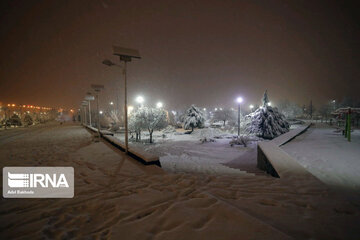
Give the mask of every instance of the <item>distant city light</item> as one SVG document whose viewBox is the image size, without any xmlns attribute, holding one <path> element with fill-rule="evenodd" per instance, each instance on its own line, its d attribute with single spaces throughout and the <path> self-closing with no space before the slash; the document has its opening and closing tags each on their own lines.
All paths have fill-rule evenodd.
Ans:
<svg viewBox="0 0 360 240">
<path fill-rule="evenodd" d="M 249 108 L 252 109 L 254 108 L 254 105 L 250 105 Z"/>
<path fill-rule="evenodd" d="M 215 108 L 214 110 L 217 111 L 219 109 Z"/>
<path fill-rule="evenodd" d="M 115 103 L 111 102 L 110 101 L 110 105 L 113 105 Z"/>
<path fill-rule="evenodd" d="M 157 108 L 162 108 L 163 107 L 163 103 L 162 102 L 158 102 L 156 105 Z"/>
<path fill-rule="evenodd" d="M 273 103 L 269 102 L 267 104 L 268 106 L 272 106 L 270 105 Z"/>
<path fill-rule="evenodd" d="M 206 108 L 203 108 L 204 111 L 206 111 Z"/>
<path fill-rule="evenodd" d="M 220 108 L 219 110 L 222 111 L 224 109 Z"/>
<path fill-rule="evenodd" d="M 243 98 L 241 97 L 239 97 L 235 100 L 239 103 L 242 103 L 243 102 Z"/>
<path fill-rule="evenodd" d="M 176 111 L 173 110 L 172 113 L 174 115 L 176 115 Z"/>
<path fill-rule="evenodd" d="M 103 114 L 103 111 L 100 110 L 99 113 L 102 114 Z"/>
</svg>

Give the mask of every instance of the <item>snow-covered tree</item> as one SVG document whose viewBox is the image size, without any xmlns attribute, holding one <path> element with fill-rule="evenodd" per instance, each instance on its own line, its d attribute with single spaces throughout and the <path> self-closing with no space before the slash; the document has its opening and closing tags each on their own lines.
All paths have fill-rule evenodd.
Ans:
<svg viewBox="0 0 360 240">
<path fill-rule="evenodd" d="M 24 117 L 24 121 L 25 125 L 29 125 L 28 126 L 33 124 L 33 120 L 31 116 L 28 114 L 27 113 Z"/>
<path fill-rule="evenodd" d="M 189 130 L 190 128 L 192 133 L 193 131 L 193 129 L 197 127 L 199 128 L 203 128 L 204 126 L 205 120 L 203 112 L 198 108 L 196 106 L 192 105 L 186 112 L 186 114 L 184 120 L 184 129 Z"/>
<path fill-rule="evenodd" d="M 135 129 L 144 129 L 148 130 L 150 137 L 150 143 L 154 142 L 152 138 L 153 134 L 153 130 L 160 130 L 166 127 L 168 124 L 166 111 L 160 108 L 140 107 L 142 108 L 137 109 L 135 113 L 134 114 L 134 119 Z M 133 123 L 129 124 L 132 126 Z"/>
<path fill-rule="evenodd" d="M 263 106 L 267 106 L 269 102 L 267 91 L 267 89 L 264 93 L 262 100 Z"/>
<path fill-rule="evenodd" d="M 255 134 L 256 136 L 261 137 L 267 139 L 272 139 L 280 135 L 289 131 L 289 123 L 285 120 L 285 116 L 279 112 L 277 108 L 273 108 L 267 104 L 269 102 L 267 94 L 267 91 L 265 91 L 263 99 L 263 106 L 259 108 L 254 112 L 246 116 L 247 119 L 250 120 L 246 127 L 246 131 L 251 134 Z"/>
<path fill-rule="evenodd" d="M 143 127 L 142 123 L 141 114 L 141 109 L 134 109 L 129 116 L 129 119 L 128 126 L 131 133 L 135 133 L 136 135 L 136 141 L 141 140 L 141 131 Z"/>
</svg>

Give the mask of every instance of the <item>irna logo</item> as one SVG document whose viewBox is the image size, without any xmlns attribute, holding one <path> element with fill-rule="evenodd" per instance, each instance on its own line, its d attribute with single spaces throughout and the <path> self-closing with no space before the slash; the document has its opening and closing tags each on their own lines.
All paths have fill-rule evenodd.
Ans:
<svg viewBox="0 0 360 240">
<path fill-rule="evenodd" d="M 69 188 L 69 185 L 64 174 L 42 174 L 36 173 L 38 174 L 32 174 L 12 173 L 8 172 L 8 186 L 12 188 L 33 188 L 40 187 L 47 188 L 50 186 L 54 188 L 65 187 Z"/>
<path fill-rule="evenodd" d="M 3 197 L 6 198 L 74 198 L 74 167 L 3 167 Z"/>
</svg>

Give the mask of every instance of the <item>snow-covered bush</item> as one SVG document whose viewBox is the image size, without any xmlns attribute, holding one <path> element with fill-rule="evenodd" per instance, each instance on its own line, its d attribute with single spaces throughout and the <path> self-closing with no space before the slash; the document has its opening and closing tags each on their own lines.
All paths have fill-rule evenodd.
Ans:
<svg viewBox="0 0 360 240">
<path fill-rule="evenodd" d="M 203 112 L 198 108 L 193 105 L 186 111 L 186 114 L 184 120 L 184 129 L 189 130 L 190 128 L 192 133 L 194 129 L 195 128 L 203 128 L 204 126 L 205 120 Z"/>
<path fill-rule="evenodd" d="M 290 127 L 288 122 L 285 120 L 285 116 L 276 109 L 278 108 L 273 108 L 268 104 L 269 100 L 268 101 L 267 91 L 265 91 L 263 99 L 263 106 L 259 107 L 256 111 L 246 116 L 249 121 L 246 127 L 246 131 L 251 134 L 255 134 L 256 136 L 261 137 L 265 139 L 272 139 L 284 133 L 288 132 Z"/>
<path fill-rule="evenodd" d="M 242 136 L 234 138 L 228 143 L 232 146 L 231 147 L 234 145 L 244 145 L 244 147 L 247 147 L 248 143 L 250 140 L 251 139 L 247 136 L 240 135 Z"/>
<path fill-rule="evenodd" d="M 14 114 L 10 117 L 9 121 L 11 126 L 12 125 L 17 126 L 21 126 L 22 124 L 21 120 L 19 116 L 15 114 Z"/>
<path fill-rule="evenodd" d="M 174 126 L 170 125 L 168 126 L 164 129 L 161 131 L 164 133 L 172 133 L 176 132 L 176 130 Z"/>
</svg>

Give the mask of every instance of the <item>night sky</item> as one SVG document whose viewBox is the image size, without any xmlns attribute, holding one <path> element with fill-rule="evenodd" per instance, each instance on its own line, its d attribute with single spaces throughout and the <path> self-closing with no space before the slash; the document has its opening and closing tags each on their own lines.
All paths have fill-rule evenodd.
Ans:
<svg viewBox="0 0 360 240">
<path fill-rule="evenodd" d="M 231 106 L 238 95 L 242 95 L 247 104 L 259 102 L 265 89 L 269 91 L 270 100 L 275 103 L 285 98 L 301 104 L 308 104 L 311 98 L 316 106 L 335 98 L 340 100 L 345 95 L 359 99 L 360 83 L 359 19 L 357 15 L 359 7 L 349 2 L 339 1 L 274 1 L 178 1 L 124 1 L 96 0 L 26 1 L 1 1 L 0 18 L 0 102 L 73 108 L 77 107 L 92 83 L 104 84 L 106 89 L 101 96 L 103 103 L 115 100 L 116 90 L 122 94 L 122 80 L 121 69 L 108 67 L 100 63 L 106 58 L 119 62 L 118 58 L 112 55 L 112 45 L 139 49 L 142 59 L 133 61 L 128 65 L 129 97 L 130 104 L 138 94 L 143 95 L 149 105 L 161 100 L 169 108 L 175 108 L 194 103 L 200 106 Z"/>
</svg>

